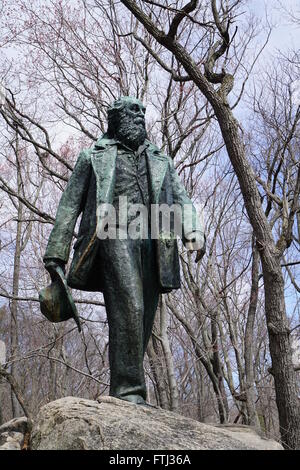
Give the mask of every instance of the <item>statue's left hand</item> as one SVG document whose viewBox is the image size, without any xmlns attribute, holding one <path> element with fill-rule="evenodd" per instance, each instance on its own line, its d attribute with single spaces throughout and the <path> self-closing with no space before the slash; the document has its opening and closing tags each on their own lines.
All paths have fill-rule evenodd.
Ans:
<svg viewBox="0 0 300 470">
<path fill-rule="evenodd" d="M 197 238 L 197 236 L 193 239 L 191 239 L 187 242 L 185 244 L 188 251 L 196 251 L 196 255 L 195 262 L 198 263 L 203 257 L 206 251 L 206 238 L 205 234 L 202 234 L 195 232 L 195 235 L 199 235 Z"/>
<path fill-rule="evenodd" d="M 206 249 L 206 243 L 202 248 L 197 250 L 196 253 L 195 263 L 198 263 L 203 257 L 205 253 Z"/>
<path fill-rule="evenodd" d="M 55 280 L 55 272 L 57 267 L 60 267 L 63 271 L 65 274 L 65 263 L 62 261 L 56 258 L 50 258 L 44 261 L 45 268 L 49 273 L 52 281 Z"/>
</svg>

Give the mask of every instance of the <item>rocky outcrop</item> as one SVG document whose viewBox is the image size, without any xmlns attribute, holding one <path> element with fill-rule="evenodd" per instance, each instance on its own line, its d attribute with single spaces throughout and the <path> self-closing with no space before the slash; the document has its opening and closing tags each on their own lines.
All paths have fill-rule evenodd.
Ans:
<svg viewBox="0 0 300 470">
<path fill-rule="evenodd" d="M 16 418 L 0 426 L 0 450 L 21 450 L 23 446 L 24 442 L 24 438 L 27 431 L 27 423 L 28 421 L 26 417 L 22 417 L 20 418 Z"/>
<path fill-rule="evenodd" d="M 251 428 L 244 426 L 238 426 L 222 427 L 205 424 L 159 408 L 150 408 L 132 404 L 110 397 L 100 397 L 98 402 L 74 397 L 67 397 L 52 402 L 42 407 L 33 426 L 31 441 L 31 450 L 80 450 L 204 450 L 208 449 L 229 450 L 248 450 L 252 449 L 267 450 L 281 450 L 282 446 L 275 441 L 262 438 Z"/>
</svg>

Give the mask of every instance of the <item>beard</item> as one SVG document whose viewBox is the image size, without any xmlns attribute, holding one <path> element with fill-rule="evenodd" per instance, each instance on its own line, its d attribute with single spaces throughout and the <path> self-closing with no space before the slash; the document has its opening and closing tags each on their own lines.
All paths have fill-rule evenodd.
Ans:
<svg viewBox="0 0 300 470">
<path fill-rule="evenodd" d="M 130 116 L 126 115 L 123 115 L 119 122 L 119 124 L 115 134 L 118 140 L 119 140 L 126 145 L 134 150 L 137 150 L 139 146 L 143 144 L 147 136 L 145 128 L 144 120 L 140 118 L 134 119 Z"/>
</svg>

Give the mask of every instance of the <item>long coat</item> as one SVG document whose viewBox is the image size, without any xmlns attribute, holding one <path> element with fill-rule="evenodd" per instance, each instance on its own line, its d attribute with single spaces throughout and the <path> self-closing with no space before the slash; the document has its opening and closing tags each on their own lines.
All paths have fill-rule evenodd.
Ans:
<svg viewBox="0 0 300 470">
<path fill-rule="evenodd" d="M 44 257 L 44 261 L 51 258 L 55 258 L 67 263 L 76 222 L 82 211 L 82 216 L 77 240 L 74 245 L 74 252 L 69 273 L 67 279 L 68 285 L 72 288 L 89 291 L 102 291 L 101 270 L 101 260 L 97 254 L 101 240 L 97 238 L 97 208 L 100 204 L 112 203 L 114 190 L 117 149 L 117 142 L 104 135 L 92 148 L 81 151 L 69 181 L 59 203 L 55 223 L 49 239 Z M 186 204 L 191 205 L 191 211 L 183 220 L 183 236 L 196 230 L 203 230 L 197 215 L 196 210 L 188 196 L 177 174 L 171 159 L 163 154 L 156 146 L 147 141 L 146 156 L 149 175 L 151 204 L 167 203 L 169 205 L 178 204 L 182 207 Z M 157 271 L 161 292 L 166 292 L 180 287 L 180 272 L 177 243 L 176 239 L 168 239 L 160 236 L 155 241 L 156 247 Z"/>
</svg>

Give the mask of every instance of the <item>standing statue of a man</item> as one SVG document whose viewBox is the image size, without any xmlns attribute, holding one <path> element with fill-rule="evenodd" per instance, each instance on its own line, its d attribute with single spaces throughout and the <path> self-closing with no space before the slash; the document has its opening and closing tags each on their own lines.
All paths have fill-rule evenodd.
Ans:
<svg viewBox="0 0 300 470">
<path fill-rule="evenodd" d="M 109 328 L 110 395 L 137 404 L 146 405 L 146 389 L 143 365 L 144 356 L 151 333 L 160 293 L 165 293 L 180 287 L 180 271 L 176 238 L 173 228 L 168 237 L 160 227 L 155 238 L 151 236 L 151 206 L 163 204 L 168 207 L 175 205 L 189 208 L 182 217 L 182 239 L 188 249 L 197 250 L 196 262 L 200 259 L 205 249 L 204 231 L 196 212 L 174 168 L 173 162 L 147 139 L 145 127 L 145 107 L 137 98 L 121 97 L 108 110 L 108 131 L 89 149 L 81 152 L 67 186 L 60 200 L 54 227 L 51 233 L 44 258 L 45 267 L 51 273 L 57 266 L 63 270 L 68 259 L 76 221 L 82 212 L 82 217 L 67 282 L 70 287 L 81 290 L 103 292 Z M 148 230 L 142 237 L 123 236 L 135 217 L 130 209 L 136 205 L 143 206 L 149 215 L 147 220 Z M 117 216 L 115 220 L 115 237 L 103 237 L 105 217 L 101 208 L 110 206 L 115 209 Z M 127 210 L 125 220 L 119 202 L 121 198 L 126 198 Z"/>
</svg>

